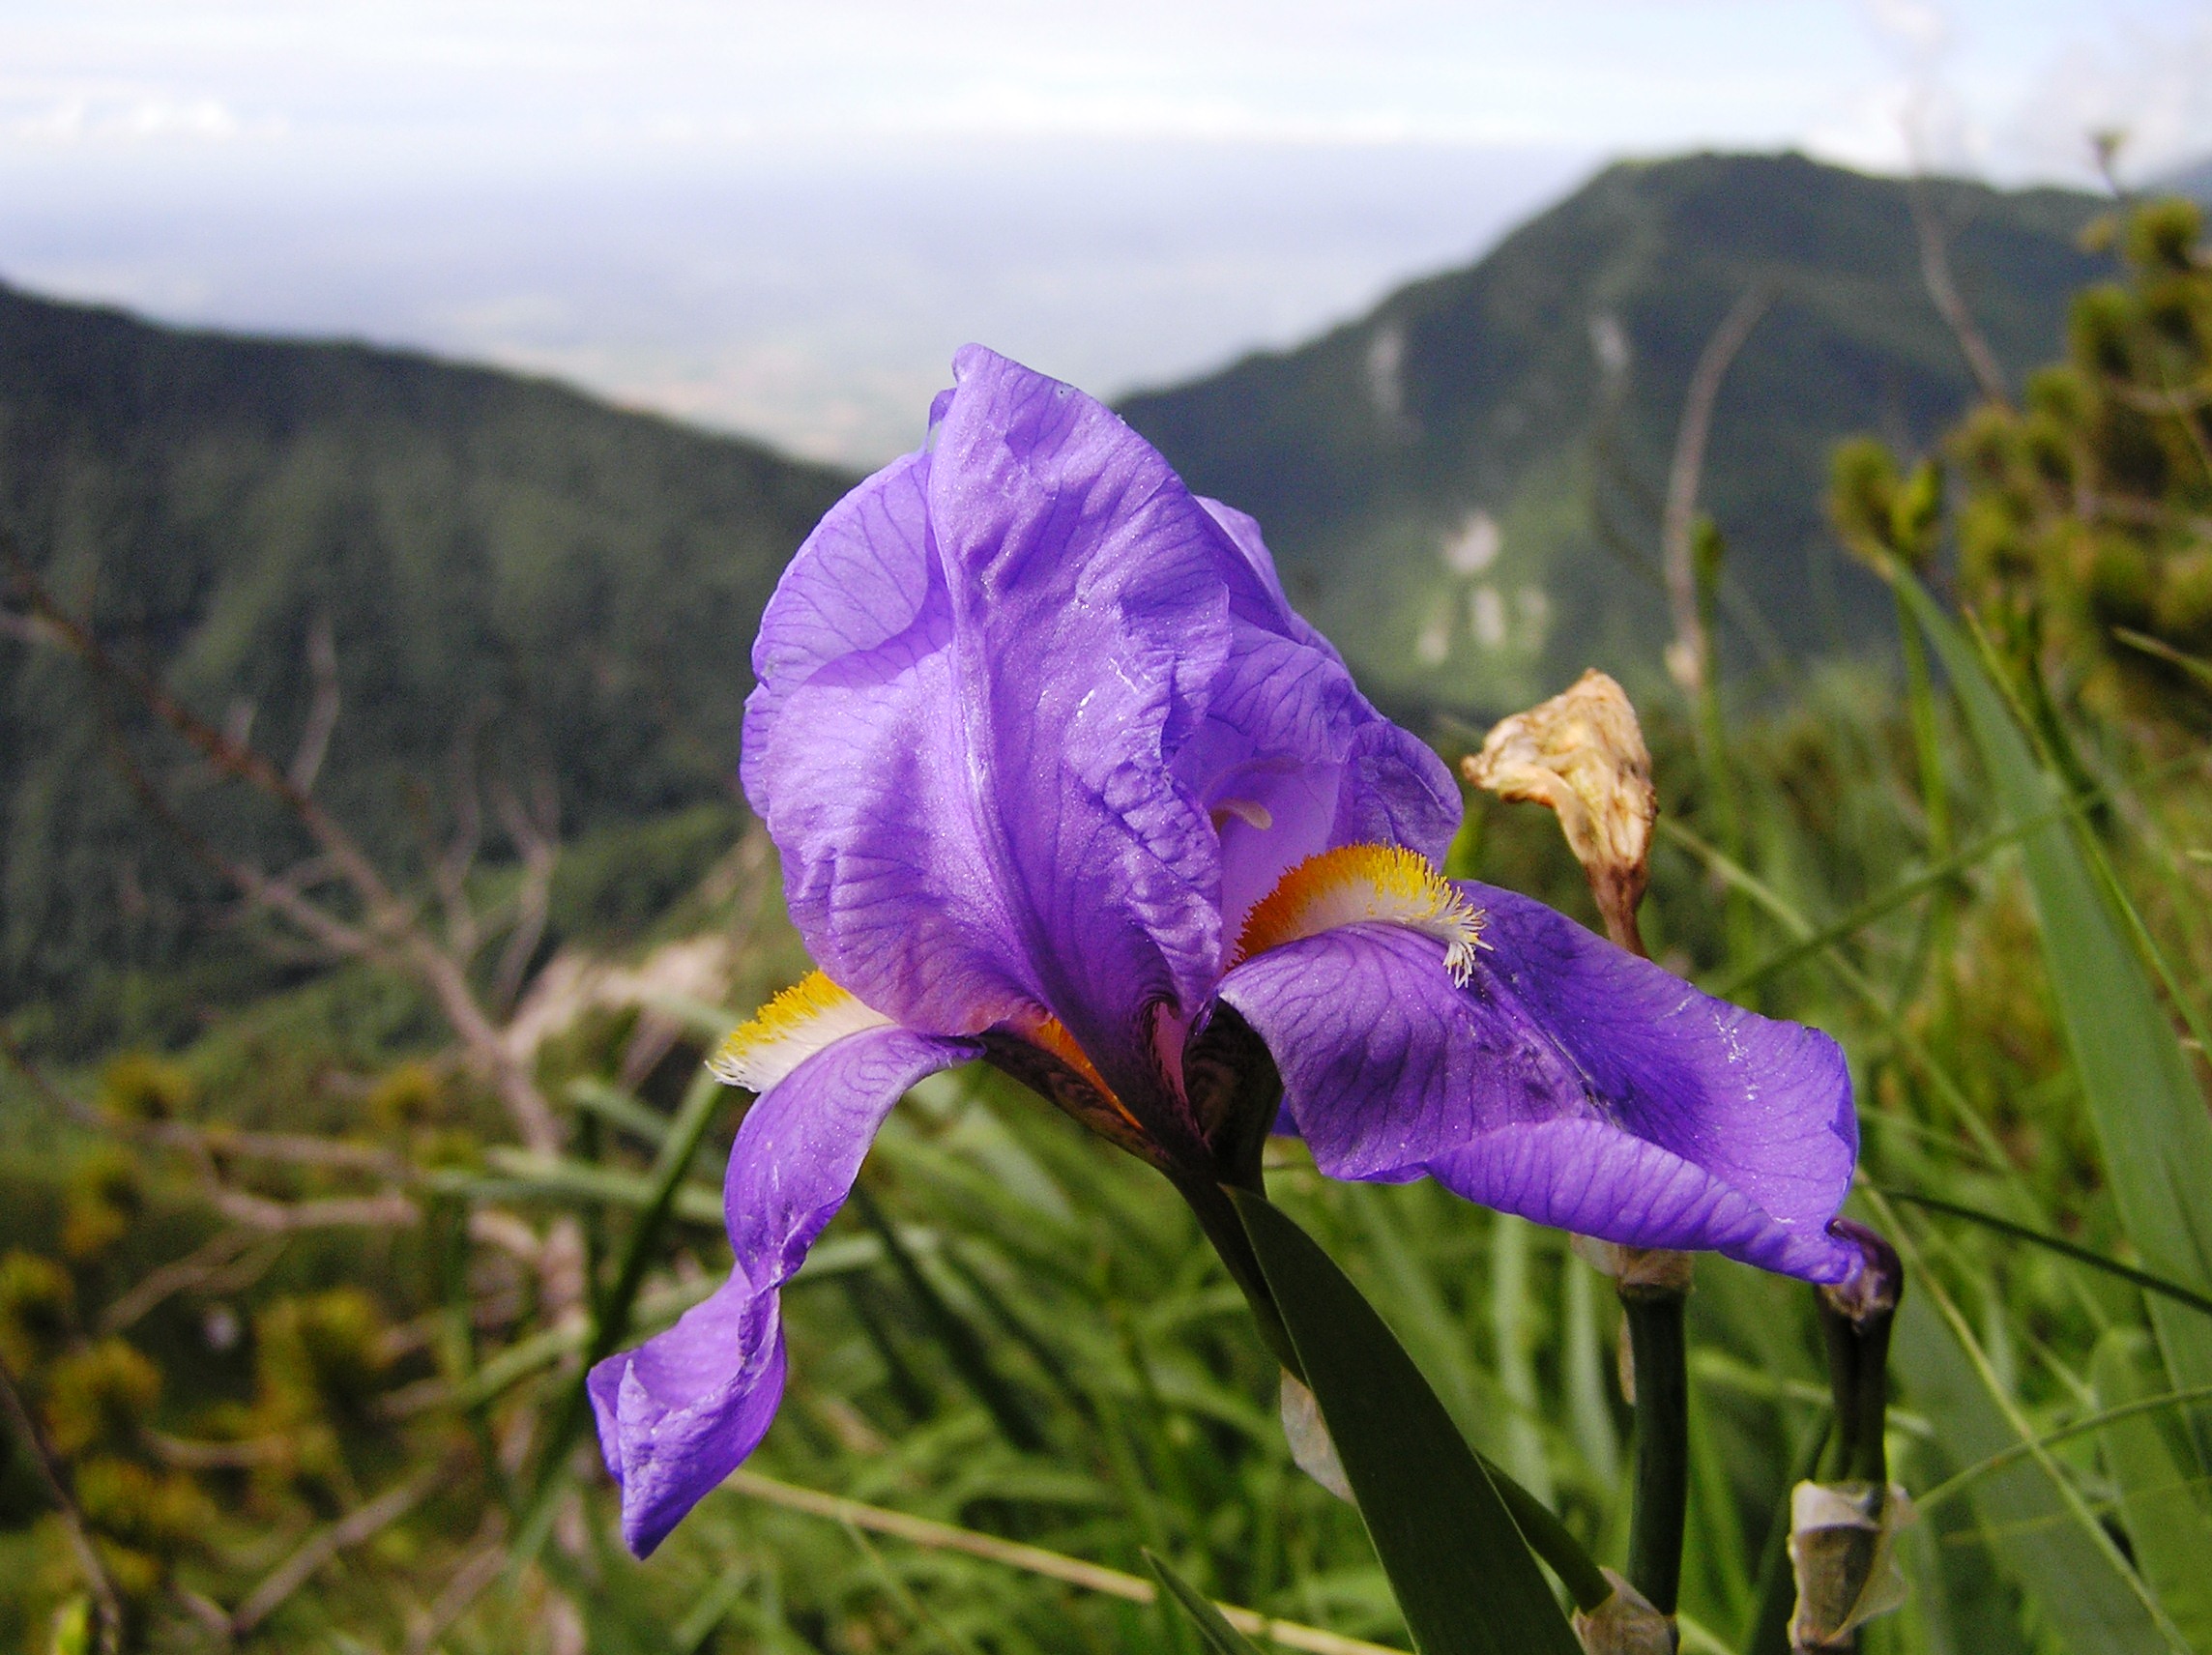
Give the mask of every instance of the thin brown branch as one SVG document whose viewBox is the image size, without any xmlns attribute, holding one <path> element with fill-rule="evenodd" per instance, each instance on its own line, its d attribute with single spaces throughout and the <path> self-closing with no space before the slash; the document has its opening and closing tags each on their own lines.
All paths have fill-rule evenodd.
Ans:
<svg viewBox="0 0 2212 1655">
<path fill-rule="evenodd" d="M 246 895 L 277 911 L 335 952 L 392 958 L 411 970 L 434 998 L 472 1063 L 490 1084 L 528 1147 L 542 1152 L 556 1152 L 563 1139 L 558 1119 L 521 1057 L 509 1051 L 469 981 L 465 964 L 438 945 L 414 907 L 393 892 L 364 849 L 341 825 L 261 753 L 237 743 L 175 700 L 160 684 L 110 653 L 90 627 L 65 610 L 41 583 L 12 537 L 0 530 L 13 578 L 32 610 L 102 682 L 121 686 L 220 772 L 244 782 L 289 811 L 342 878 L 363 907 L 364 920 L 357 928 L 291 892 L 256 869 L 223 857 L 183 826 L 141 774 L 140 798 L 199 847 L 196 852 Z"/>
<path fill-rule="evenodd" d="M 1948 241 L 1921 177 L 1915 176 L 1907 184 L 1908 200 L 1917 237 L 1924 284 L 1936 310 L 1954 334 L 1981 394 L 1990 402 L 2010 408 L 2011 402 L 2003 372 L 1956 283 L 1949 255 Z"/>
<path fill-rule="evenodd" d="M 262 754 L 239 742 L 185 707 L 156 681 L 112 653 L 89 626 L 75 618 L 48 593 L 11 537 L 6 555 L 15 580 L 33 612 L 56 631 L 66 647 L 102 680 L 121 686 L 221 773 L 246 783 L 289 810 L 374 912 L 396 917 L 405 909 L 351 834 Z"/>
<path fill-rule="evenodd" d="M 2122 523 L 2132 527 L 2175 530 L 2202 540 L 2212 541 L 2212 517 L 2195 514 L 2161 501 L 2085 491 L 2080 503 L 2081 516 Z"/>
<path fill-rule="evenodd" d="M 449 948 L 463 960 L 473 959 L 480 943 L 480 923 L 467 894 L 467 880 L 481 845 L 481 811 L 475 755 L 476 721 L 472 715 L 456 733 L 449 762 L 450 785 L 455 818 L 453 832 L 445 851 L 433 860 L 432 875 L 446 915 Z"/>
<path fill-rule="evenodd" d="M 148 1430 L 139 1435 L 156 1457 L 175 1467 L 196 1470 L 244 1468 L 283 1461 L 295 1453 L 295 1445 L 284 1437 L 267 1437 L 237 1441 L 204 1441 L 175 1437 Z"/>
<path fill-rule="evenodd" d="M 327 611 L 316 615 L 308 635 L 307 657 L 313 690 L 308 713 L 286 778 L 303 797 L 311 794 L 328 752 L 330 742 L 341 708 L 333 626 Z"/>
<path fill-rule="evenodd" d="M 252 865 L 228 857 L 189 825 L 170 804 L 131 753 L 120 728 L 108 721 L 107 748 L 111 761 L 143 808 L 187 853 L 244 898 L 248 906 L 269 910 L 285 917 L 331 959 L 390 957 L 375 937 L 341 919 L 306 897 L 297 879 L 274 879 Z"/>
<path fill-rule="evenodd" d="M 121 1598 L 101 1558 L 69 1484 L 67 1471 L 25 1404 L 5 1363 L 0 1361 L 0 1412 L 23 1446 L 39 1477 L 57 1509 L 77 1566 L 95 1602 L 102 1655 L 118 1655 L 122 1643 L 123 1621 Z"/>
<path fill-rule="evenodd" d="M 1676 639 L 1669 660 L 1678 682 L 1694 696 L 1703 685 L 1711 651 L 1700 606 L 1692 540 L 1705 452 L 1718 395 L 1731 364 L 1772 302 L 1773 290 L 1762 280 L 1744 290 L 1705 343 L 1690 381 L 1676 435 L 1662 523 L 1662 565 Z"/>
<path fill-rule="evenodd" d="M 171 1591 L 189 1615 L 208 1633 L 226 1646 L 233 1642 L 230 1617 L 220 1607 L 200 1593 L 179 1583 L 172 1582 Z"/>
<path fill-rule="evenodd" d="M 2212 406 L 2212 385 L 2172 388 L 2150 388 L 2107 376 L 2105 383 L 2114 396 L 2134 411 L 2184 420 Z"/>
<path fill-rule="evenodd" d="M 447 1467 L 433 1464 L 314 1535 L 288 1558 L 278 1565 L 230 1616 L 232 1635 L 241 1638 L 250 1633 L 326 1563 L 347 1549 L 364 1542 L 413 1509 L 445 1476 Z"/>
<path fill-rule="evenodd" d="M 172 1295 L 205 1284 L 263 1237 L 244 1229 L 221 1232 L 190 1255 L 156 1269 L 105 1307 L 101 1318 L 101 1330 L 107 1335 L 121 1332 Z"/>
<path fill-rule="evenodd" d="M 421 1222 L 421 1210 L 411 1199 L 393 1190 L 371 1196 L 325 1198 L 286 1203 L 216 1183 L 207 1190 L 210 1203 L 233 1223 L 267 1234 L 288 1234 L 319 1229 L 357 1228 L 407 1228 Z"/>
<path fill-rule="evenodd" d="M 464 1560 L 436 1599 L 427 1613 L 410 1632 L 405 1648 L 408 1655 L 426 1655 L 437 1640 L 500 1575 L 507 1559 L 495 1514 L 487 1514 L 485 1530 L 494 1537 Z"/>
<path fill-rule="evenodd" d="M 149 1136 L 159 1143 L 188 1138 L 215 1154 L 274 1162 L 356 1169 L 390 1178 L 412 1177 L 415 1170 L 399 1155 L 382 1147 L 310 1135 L 250 1131 L 215 1123 L 203 1126 L 169 1121 L 149 1127 Z"/>
<path fill-rule="evenodd" d="M 33 645 L 54 645 L 60 641 L 44 623 L 35 616 L 18 614 L 13 611 L 0 611 L 0 634 Z"/>
<path fill-rule="evenodd" d="M 303 898 L 336 878 L 336 870 L 326 857 L 317 856 L 306 858 L 283 872 L 269 878 L 270 888 L 274 891 L 283 891 L 287 896 Z"/>
<path fill-rule="evenodd" d="M 187 1151 L 201 1163 L 211 1205 L 251 1235 L 219 1234 L 194 1254 L 156 1271 L 109 1307 L 106 1318 L 111 1331 L 129 1324 L 168 1295 L 213 1276 L 262 1236 L 317 1229 L 407 1227 L 420 1221 L 421 1211 L 409 1197 L 390 1188 L 369 1196 L 325 1198 L 287 1204 L 220 1183 L 215 1156 L 225 1153 L 311 1164 L 339 1165 L 405 1176 L 411 1170 L 388 1151 L 300 1135 L 257 1133 L 180 1122 L 129 1122 L 113 1118 L 61 1090 L 5 1028 L 0 1028 L 0 1055 L 61 1116 L 91 1129 Z"/>
<path fill-rule="evenodd" d="M 497 970 L 492 995 L 494 1003 L 506 1009 L 515 1004 L 530 964 L 544 934 L 549 915 L 551 886 L 558 859 L 558 845 L 552 833 L 525 811 L 510 790 L 502 785 L 497 791 L 496 805 L 503 827 L 523 860 L 523 873 L 515 907 L 515 920 Z M 543 809 L 544 799 L 540 789 L 538 805 Z"/>
</svg>

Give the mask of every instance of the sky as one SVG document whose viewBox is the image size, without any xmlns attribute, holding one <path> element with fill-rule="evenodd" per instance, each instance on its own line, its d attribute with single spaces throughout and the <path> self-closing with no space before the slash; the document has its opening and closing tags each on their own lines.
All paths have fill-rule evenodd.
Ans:
<svg viewBox="0 0 2212 1655">
<path fill-rule="evenodd" d="M 911 448 L 953 347 L 976 337 L 1104 394 L 1174 380 L 1349 318 L 1406 277 L 1466 261 L 1611 159 L 1703 148 L 1799 148 L 1847 164 L 2089 185 L 2087 132 L 2124 128 L 2123 169 L 2140 179 L 2212 152 L 2212 0 L 1119 0 L 1111 7 L 1000 0 L 0 0 L 0 280 L 199 325 L 366 338 L 561 376 L 612 397 L 858 465 Z"/>
</svg>

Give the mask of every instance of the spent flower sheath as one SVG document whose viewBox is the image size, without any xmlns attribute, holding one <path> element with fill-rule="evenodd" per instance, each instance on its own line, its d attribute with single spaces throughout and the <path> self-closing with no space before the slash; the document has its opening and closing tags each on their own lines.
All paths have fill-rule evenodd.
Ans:
<svg viewBox="0 0 2212 1655">
<path fill-rule="evenodd" d="M 782 855 L 789 912 L 821 970 L 733 1035 L 718 1060 L 724 1077 L 758 1093 L 730 1154 L 725 1202 L 735 1263 L 728 1283 L 668 1331 L 597 1367 L 589 1388 L 631 1546 L 644 1553 L 759 1443 L 774 1412 L 786 1368 L 777 1294 L 848 1195 L 871 1138 L 902 1092 L 927 1073 L 987 1061 L 1168 1175 L 1205 1216 L 1224 1184 L 1255 1188 L 1267 1130 L 1297 1132 L 1325 1175 L 1390 1183 L 1430 1176 L 1470 1200 L 1635 1247 L 1706 1248 L 1812 1280 L 1842 1279 L 1857 1256 L 1828 1235 L 1856 1154 L 1848 1078 L 1832 1040 L 1710 999 L 1535 902 L 1436 871 L 1461 814 L 1457 786 L 1434 753 L 1369 705 L 1335 651 L 1290 607 L 1254 521 L 1188 491 L 1158 453 L 1096 400 L 978 347 L 964 349 L 923 446 L 856 487 L 801 546 L 765 612 L 744 724 L 742 781 Z"/>
</svg>

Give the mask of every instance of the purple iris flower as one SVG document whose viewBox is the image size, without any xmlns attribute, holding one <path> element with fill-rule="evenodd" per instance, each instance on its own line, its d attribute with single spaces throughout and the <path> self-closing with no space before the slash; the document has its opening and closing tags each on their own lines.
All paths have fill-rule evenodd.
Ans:
<svg viewBox="0 0 2212 1655">
<path fill-rule="evenodd" d="M 1197 1206 L 1224 1181 L 1254 1186 L 1268 1126 L 1300 1133 L 1325 1175 L 1388 1183 L 1431 1176 L 1468 1200 L 1636 1247 L 1705 1249 L 1819 1282 L 1844 1278 L 1857 1255 L 1827 1232 L 1850 1179 L 1857 1139 L 1848 1071 L 1833 1040 L 1709 998 L 1534 901 L 1436 871 L 1462 812 L 1458 788 L 1435 754 L 1368 705 L 1336 652 L 1290 607 L 1253 520 L 1187 490 L 1160 455 L 1098 401 L 978 347 L 966 348 L 933 411 L 927 444 L 865 480 L 825 517 L 785 573 L 761 624 L 743 732 L 742 783 L 782 855 L 789 913 L 822 969 L 730 1037 L 717 1070 L 759 1093 L 729 1156 L 725 1211 L 736 1263 L 728 1283 L 665 1332 L 595 1367 L 588 1385 L 631 1547 L 643 1554 L 758 1444 L 778 1403 L 786 1363 L 777 1294 L 849 1194 L 871 1138 L 902 1092 L 929 1073 L 981 1059 L 1168 1173 Z"/>
</svg>

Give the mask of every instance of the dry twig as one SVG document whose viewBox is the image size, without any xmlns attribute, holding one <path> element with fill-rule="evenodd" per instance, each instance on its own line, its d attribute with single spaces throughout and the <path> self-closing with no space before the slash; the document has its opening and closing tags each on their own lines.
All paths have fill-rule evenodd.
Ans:
<svg viewBox="0 0 2212 1655">
<path fill-rule="evenodd" d="M 24 1402 L 4 1363 L 0 1363 L 0 1412 L 25 1449 L 42 1483 L 57 1508 L 75 1561 L 95 1603 L 102 1655 L 119 1655 L 123 1626 L 121 1598 L 102 1560 L 72 1492 L 66 1470 Z"/>
<path fill-rule="evenodd" d="M 1990 401 L 2009 408 L 2010 400 L 2002 370 L 1957 286 L 1949 257 L 1948 241 L 1921 177 L 1916 176 L 1907 182 L 1908 199 L 1918 241 L 1923 280 L 1934 305 L 1953 334 L 1983 396 Z"/>
<path fill-rule="evenodd" d="M 1704 345 L 1691 379 L 1677 431 L 1662 522 L 1662 563 L 1675 635 L 1669 661 L 1678 682 L 1694 697 L 1702 689 L 1711 652 L 1700 607 L 1693 553 L 1693 529 L 1705 451 L 1718 394 L 1729 368 L 1772 302 L 1772 289 L 1758 281 L 1739 297 Z"/>
<path fill-rule="evenodd" d="M 447 1474 L 447 1466 L 433 1464 L 312 1536 L 282 1563 L 278 1565 L 228 1618 L 233 1637 L 244 1637 L 257 1627 L 318 1570 L 343 1551 L 367 1540 L 416 1506 Z"/>
<path fill-rule="evenodd" d="M 1149 1581 L 1061 1553 L 791 1485 L 742 1468 L 725 1479 L 724 1487 L 765 1501 L 873 1532 L 887 1534 L 931 1550 L 955 1552 L 1009 1566 L 1085 1589 L 1143 1604 L 1155 1602 L 1157 1588 Z M 1237 1631 L 1313 1655 L 1400 1655 L 1383 1646 L 1229 1605 L 1215 1606 Z"/>
</svg>

